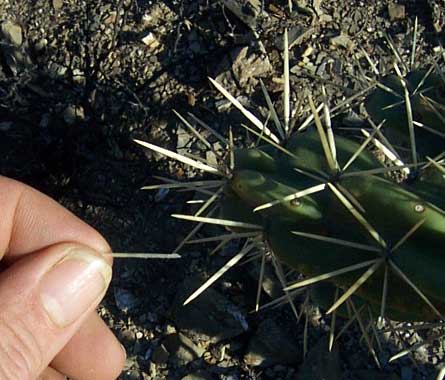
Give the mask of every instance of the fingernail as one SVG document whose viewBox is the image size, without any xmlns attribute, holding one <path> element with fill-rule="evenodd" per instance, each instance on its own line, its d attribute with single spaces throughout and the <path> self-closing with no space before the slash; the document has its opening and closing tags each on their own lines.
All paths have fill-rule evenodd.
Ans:
<svg viewBox="0 0 445 380">
<path fill-rule="evenodd" d="M 90 308 L 92 304 L 98 302 L 99 297 L 102 297 L 106 290 L 111 279 L 112 272 L 111 268 L 105 261 L 88 249 L 73 249 L 44 275 L 41 281 L 40 288 L 40 295 L 43 306 L 51 320 L 60 327 L 64 327 L 70 324 L 76 320 Z"/>
</svg>

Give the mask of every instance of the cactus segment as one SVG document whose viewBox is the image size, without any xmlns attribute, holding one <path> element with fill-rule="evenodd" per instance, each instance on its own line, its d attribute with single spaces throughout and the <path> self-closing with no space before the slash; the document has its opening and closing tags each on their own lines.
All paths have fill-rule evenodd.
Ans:
<svg viewBox="0 0 445 380">
<path fill-rule="evenodd" d="M 327 242 L 317 241 L 294 235 L 286 231 L 286 227 L 274 224 L 266 232 L 268 244 L 277 257 L 291 267 L 309 277 L 338 270 L 342 268 L 374 259 L 379 257 L 378 254 L 353 248 L 335 246 Z M 394 273 L 390 273 L 389 280 L 386 313 L 389 318 L 402 321 L 428 321 L 436 318 L 427 304 L 423 302 L 410 286 Z M 434 275 L 435 281 L 442 283 L 433 284 L 429 279 L 429 286 L 423 286 L 421 290 L 425 293 L 433 289 L 440 298 L 428 294 L 429 299 L 441 313 L 445 313 L 445 303 L 443 299 L 443 276 L 438 268 L 433 274 L 425 265 L 424 261 L 430 259 L 420 254 L 413 258 L 408 255 L 413 252 L 413 247 L 407 243 L 404 252 L 394 256 L 393 261 L 406 273 L 410 273 L 411 280 L 417 284 L 423 284 L 430 276 Z M 384 272 L 382 267 L 358 289 L 355 294 L 370 304 L 377 317 L 379 315 L 381 303 L 383 278 Z M 345 290 L 355 282 L 366 269 L 361 269 L 332 278 L 329 281 Z M 443 266 L 443 259 L 435 263 L 439 269 Z M 412 308 L 415 302 L 416 307 Z"/>
<path fill-rule="evenodd" d="M 326 162 L 318 133 L 314 130 L 310 130 L 302 133 L 293 135 L 289 140 L 286 146 L 287 149 L 294 154 L 294 157 L 286 158 L 282 157 L 281 161 L 287 161 L 286 167 L 292 166 L 318 173 L 328 173 L 329 168 Z M 340 136 L 335 136 L 337 160 L 342 168 L 347 162 L 360 147 L 360 144 L 350 139 Z M 349 171 L 368 170 L 382 167 L 381 163 L 369 152 L 365 150 L 361 152 L 357 158 L 349 168 Z M 283 162 L 280 164 L 285 165 L 286 163 Z"/>
<path fill-rule="evenodd" d="M 264 149 L 259 148 L 257 149 L 237 149 L 234 154 L 235 158 L 235 167 L 239 170 L 261 170 L 262 172 L 271 173 L 276 172 L 277 168 L 277 164 L 273 157 L 270 156 L 268 152 Z"/>
<path fill-rule="evenodd" d="M 445 169 L 435 165 L 430 165 L 421 171 L 415 181 L 409 184 L 409 188 L 415 193 L 422 198 L 435 205 L 440 209 L 445 210 L 445 201 L 444 197 L 445 191 Z"/>
<path fill-rule="evenodd" d="M 418 291 L 435 306 L 440 314 L 445 314 L 445 276 L 441 275 L 445 264 L 445 256 L 442 251 L 445 241 L 445 216 L 442 210 L 422 197 L 419 193 L 429 191 L 418 186 L 417 192 L 381 176 L 365 173 L 383 166 L 370 152 L 362 151 L 344 173 L 330 174 L 318 135 L 314 130 L 292 136 L 287 142 L 286 148 L 292 155 L 286 154 L 270 146 L 235 151 L 235 165 L 226 189 L 226 201 L 222 206 L 222 214 L 228 218 L 235 210 L 240 221 L 260 223 L 264 229 L 264 238 L 275 256 L 292 268 L 305 275 L 311 277 L 333 272 L 362 263 L 383 258 L 385 263 L 371 275 L 356 291 L 357 297 L 368 303 L 376 316 L 380 313 L 385 266 L 389 259 L 415 285 L 418 292 L 395 272 L 390 270 L 386 311 L 390 318 L 407 321 L 430 320 L 436 317 L 431 311 L 430 306 L 419 297 Z M 357 210 L 366 222 L 375 229 L 384 243 L 381 247 L 363 226 L 338 198 L 336 194 L 328 189 L 285 202 L 276 201 L 316 185 L 316 180 L 297 172 L 295 168 L 322 175 L 330 185 L 360 206 Z M 336 137 L 337 161 L 342 165 L 359 149 L 360 145 L 345 137 Z M 367 270 L 362 268 L 332 277 L 327 280 L 346 291 Z M 424 183 L 441 182 L 442 178 L 435 166 L 431 165 Z M 272 207 L 257 212 L 253 210 L 268 202 L 273 202 Z M 333 244 L 333 240 L 350 242 L 349 245 Z M 308 238 L 305 234 L 322 237 L 318 240 Z M 360 249 L 360 244 L 366 244 L 373 249 Z M 347 175 L 348 173 L 364 171 L 363 175 Z M 295 231 L 303 231 L 299 236 L 291 233 Z"/>
<path fill-rule="evenodd" d="M 413 118 L 416 123 L 417 151 L 422 155 L 435 155 L 441 153 L 445 148 L 445 118 L 444 114 L 445 94 L 445 85 L 439 74 L 431 73 L 426 70 L 416 70 L 411 72 L 406 76 L 405 80 L 410 96 L 411 107 L 413 112 Z M 381 86 L 373 91 L 365 100 L 365 106 L 372 119 L 378 124 L 385 119 L 386 134 L 389 139 L 407 146 L 409 145 L 408 120 L 404 98 L 404 90 L 400 78 L 395 75 L 390 75 L 382 79 Z"/>
</svg>

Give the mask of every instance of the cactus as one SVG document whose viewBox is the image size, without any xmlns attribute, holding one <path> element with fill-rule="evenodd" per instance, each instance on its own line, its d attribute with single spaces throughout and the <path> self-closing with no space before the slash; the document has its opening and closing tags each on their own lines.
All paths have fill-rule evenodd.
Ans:
<svg viewBox="0 0 445 380">
<path fill-rule="evenodd" d="M 317 186 L 317 181 L 293 170 L 299 168 L 313 174 L 321 173 L 316 147 L 310 147 L 310 141 L 316 140 L 316 133 L 308 131 L 293 136 L 287 146 L 290 153 L 296 153 L 294 158 L 277 150 L 273 156 L 243 151 L 240 164 L 235 158 L 235 166 L 229 184 L 228 196 L 247 206 L 245 222 L 252 221 L 252 209 L 262 216 L 258 221 L 263 227 L 265 239 L 276 256 L 289 266 L 308 276 L 316 276 L 367 263 L 368 268 L 373 268 L 374 276 L 354 292 L 369 302 L 378 316 L 383 289 L 384 271 L 393 267 L 402 272 L 417 285 L 416 289 L 399 276 L 390 276 L 386 308 L 389 318 L 400 320 L 428 320 L 438 316 L 430 312 L 430 308 L 415 292 L 427 296 L 440 314 L 445 312 L 445 279 L 441 271 L 445 264 L 442 248 L 445 242 L 445 220 L 443 212 L 416 194 L 389 180 L 377 175 L 368 175 L 366 171 L 381 167 L 369 153 L 362 152 L 347 172 L 335 174 L 321 183 L 320 190 L 312 194 L 278 203 L 265 209 L 261 206 Z M 360 277 L 360 268 L 330 279 L 338 286 L 347 289 Z M 367 222 L 359 221 L 339 198 L 343 193 L 351 195 L 365 210 L 356 212 Z M 345 148 L 357 149 L 357 143 L 343 138 L 337 138 L 337 160 L 340 164 L 347 157 Z M 302 162 L 305 153 L 298 152 L 309 147 L 314 157 L 313 163 L 310 156 Z M 244 158 L 249 153 L 257 157 L 258 165 L 253 158 L 247 164 Z M 232 215 L 222 207 L 222 217 L 230 219 Z M 400 241 L 414 227 L 415 231 L 405 242 Z M 333 241 L 325 238 L 336 239 L 337 245 L 333 246 Z M 363 175 L 347 175 L 360 172 L 364 171 Z"/>
<path fill-rule="evenodd" d="M 327 103 L 317 109 L 309 95 L 310 116 L 297 131 L 293 131 L 289 122 L 289 81 L 287 49 L 285 49 L 284 96 L 284 116 L 281 122 L 263 85 L 263 89 L 276 131 L 269 129 L 216 82 L 211 80 L 215 87 L 240 110 L 258 130 L 244 126 L 265 144 L 251 148 L 234 148 L 231 134 L 228 140 L 213 132 L 227 146 L 227 154 L 221 158 L 217 168 L 141 141 L 137 143 L 222 178 L 222 181 L 202 181 L 198 186 L 210 186 L 210 182 L 219 189 L 209 198 L 195 215 L 173 215 L 178 218 L 200 223 L 184 241 L 190 240 L 203 223 L 224 225 L 231 232 L 213 240 L 223 244 L 232 239 L 248 238 L 241 251 L 185 301 L 190 302 L 245 256 L 260 245 L 264 245 L 262 265 L 266 254 L 270 255 L 286 297 L 297 315 L 291 295 L 294 290 L 312 288 L 312 298 L 327 309 L 327 314 L 346 315 L 352 311 L 360 321 L 358 310 L 367 309 L 372 318 L 406 321 L 430 321 L 445 316 L 445 256 L 443 250 L 445 246 L 445 164 L 445 124 L 442 112 L 445 106 L 444 76 L 435 63 L 428 69 L 414 69 L 403 76 L 396 65 L 396 75 L 385 76 L 363 99 L 371 128 L 358 131 L 366 139 L 360 144 L 358 136 L 334 136 Z M 282 264 L 305 276 L 303 280 L 289 284 L 283 274 Z M 382 163 L 368 148 L 373 143 L 385 157 L 386 163 Z M 219 216 L 206 214 L 211 205 L 219 201 Z M 184 118 L 180 117 L 182 122 L 204 141 L 203 136 Z M 213 129 L 194 117 L 197 122 L 208 130 Z M 377 362 L 371 343 L 367 338 L 367 343 Z M 183 186 L 178 183 L 169 186 Z"/>
<path fill-rule="evenodd" d="M 375 122 L 379 123 L 385 120 L 385 133 L 390 141 L 396 141 L 408 146 L 410 142 L 410 133 L 408 129 L 410 123 L 409 112 L 416 126 L 416 148 L 419 154 L 433 156 L 442 153 L 445 134 L 445 116 L 442 115 L 445 109 L 445 83 L 443 79 L 443 72 L 433 73 L 429 70 L 415 70 L 408 73 L 402 80 L 396 75 L 389 75 L 383 78 L 379 87 L 370 94 L 365 101 L 365 107 Z M 406 110 L 405 89 L 409 95 L 409 100 L 411 111 Z"/>
</svg>

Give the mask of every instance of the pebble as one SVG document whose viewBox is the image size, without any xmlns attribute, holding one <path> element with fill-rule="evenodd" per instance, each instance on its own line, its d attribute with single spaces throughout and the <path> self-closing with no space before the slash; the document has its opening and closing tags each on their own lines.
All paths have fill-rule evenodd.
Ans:
<svg viewBox="0 0 445 380">
<path fill-rule="evenodd" d="M 152 50 L 154 50 L 160 46 L 160 42 L 159 41 L 154 34 L 154 33 L 151 32 L 146 35 L 146 36 L 142 38 L 142 42 Z"/>
<path fill-rule="evenodd" d="M 111 11 L 104 21 L 105 26 L 106 25 L 113 24 L 116 22 L 117 16 L 117 12 L 115 11 Z"/>
<path fill-rule="evenodd" d="M 163 364 L 167 362 L 169 358 L 170 355 L 168 351 L 165 346 L 161 344 L 157 347 L 156 347 L 151 356 L 151 361 L 154 363 L 159 364 Z"/>
<path fill-rule="evenodd" d="M 198 341 L 204 340 L 212 343 L 216 343 L 224 339 L 232 338 L 245 332 L 246 323 L 240 311 L 224 296 L 213 288 L 208 289 L 190 304 L 183 306 L 184 300 L 203 283 L 202 277 L 192 277 L 185 280 L 186 281 L 178 285 L 178 293 L 172 308 L 171 317 L 178 329 Z"/>
<path fill-rule="evenodd" d="M 140 301 L 138 299 L 131 291 L 121 288 L 117 287 L 114 287 L 114 296 L 116 304 L 116 305 L 121 311 L 126 312 L 133 309 L 138 305 Z"/>
<path fill-rule="evenodd" d="M 388 4 L 388 12 L 390 20 L 393 21 L 403 20 L 405 17 L 405 6 L 401 4 L 395 4 L 391 3 L 393 4 Z"/>
<path fill-rule="evenodd" d="M 207 164 L 211 166 L 216 167 L 218 166 L 218 161 L 217 157 L 213 151 L 208 150 L 206 153 L 206 160 Z"/>
<path fill-rule="evenodd" d="M 176 334 L 171 334 L 166 337 L 163 342 L 163 345 L 169 353 L 169 359 L 173 365 L 178 366 L 183 366 L 201 357 L 205 351 L 203 348 L 199 347 L 193 343 L 193 341 L 181 333 L 174 333 Z"/>
<path fill-rule="evenodd" d="M 254 366 L 266 366 L 272 364 L 290 364 L 298 362 L 302 358 L 301 348 L 294 340 L 287 330 L 278 325 L 276 321 L 272 319 L 265 319 L 259 326 L 255 334 L 249 343 L 248 350 L 243 360 L 248 364 Z"/>
<path fill-rule="evenodd" d="M 302 58 L 308 57 L 313 53 L 314 49 L 313 47 L 309 45 L 305 50 L 302 55 Z"/>
<path fill-rule="evenodd" d="M 52 5 L 54 9 L 56 12 L 62 9 L 63 5 L 63 0 L 52 0 Z"/>
<path fill-rule="evenodd" d="M 125 372 L 125 379 L 128 380 L 140 380 L 141 378 L 140 372 L 137 370 L 130 370 Z"/>
<path fill-rule="evenodd" d="M 302 366 L 300 367 L 297 378 L 300 380 L 343 380 L 340 362 L 338 346 L 335 345 L 330 353 L 328 349 L 328 342 L 326 337 L 324 337 L 318 341 L 316 345 L 311 348 Z"/>
<path fill-rule="evenodd" d="M 135 339 L 135 335 L 134 331 L 127 329 L 123 330 L 119 333 L 119 338 L 124 341 L 133 343 Z"/>
<path fill-rule="evenodd" d="M 257 51 L 253 51 L 248 47 L 244 47 L 235 53 L 232 68 L 234 74 L 240 85 L 245 85 L 250 78 L 262 77 L 272 72 L 272 67 L 267 55 L 263 55 L 262 53 Z"/>
<path fill-rule="evenodd" d="M 263 55 L 260 48 L 256 49 L 246 46 L 242 47 L 238 47 L 231 51 L 230 57 L 223 60 L 216 69 L 216 72 L 219 73 L 216 78 L 217 82 L 222 83 L 233 83 L 234 79 L 243 87 L 247 85 L 252 79 L 266 76 L 272 72 L 272 66 L 267 56 Z M 252 84 L 256 84 L 254 80 Z"/>
<path fill-rule="evenodd" d="M 261 9 L 261 5 L 260 0 L 245 0 L 241 2 L 237 0 L 223 0 L 222 2 L 227 9 L 228 9 L 243 22 L 248 26 L 253 29 L 255 29 L 257 21 L 257 18 L 260 13 Z"/>
<path fill-rule="evenodd" d="M 333 46 L 339 46 L 347 49 L 351 49 L 354 47 L 354 43 L 353 42 L 348 35 L 342 33 L 340 35 L 330 38 L 330 44 Z"/>
<path fill-rule="evenodd" d="M 63 118 L 68 125 L 73 125 L 76 121 L 80 121 L 84 120 L 85 116 L 83 107 L 81 106 L 69 105 L 71 106 L 66 107 L 64 111 L 63 112 Z"/>
<path fill-rule="evenodd" d="M 212 375 L 207 372 L 203 371 L 199 371 L 187 375 L 181 378 L 181 380 L 211 380 L 213 379 Z"/>
<path fill-rule="evenodd" d="M 2 36 L 6 41 L 7 43 L 11 44 L 16 47 L 20 47 L 22 45 L 23 41 L 22 28 L 17 24 L 10 21 L 6 21 L 1 24 L 1 32 Z"/>
<path fill-rule="evenodd" d="M 177 131 L 177 144 L 176 148 L 178 153 L 183 154 L 187 153 L 189 149 L 189 144 L 193 138 L 191 134 L 187 130 L 180 126 L 178 126 Z"/>
<path fill-rule="evenodd" d="M 344 116 L 343 120 L 343 124 L 348 127 L 363 127 L 364 124 L 365 126 L 365 120 L 356 113 L 357 112 L 351 111 L 346 115 Z"/>
</svg>

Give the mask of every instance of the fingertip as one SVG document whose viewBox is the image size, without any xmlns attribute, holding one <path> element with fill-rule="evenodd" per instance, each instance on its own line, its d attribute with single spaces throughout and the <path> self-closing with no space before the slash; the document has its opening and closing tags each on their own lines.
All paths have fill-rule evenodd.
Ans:
<svg viewBox="0 0 445 380">
<path fill-rule="evenodd" d="M 63 242 L 75 242 L 86 245 L 100 253 L 110 253 L 111 249 L 105 238 L 93 228 L 52 199 L 36 190 L 20 182 L 0 176 L 0 203 L 2 210 L 2 216 L 0 220 L 0 252 L 8 252 L 8 258 L 13 259 L 25 254 L 34 252 L 48 246 Z"/>
</svg>

